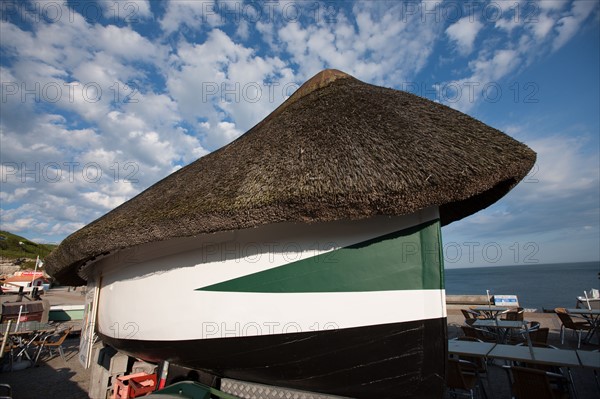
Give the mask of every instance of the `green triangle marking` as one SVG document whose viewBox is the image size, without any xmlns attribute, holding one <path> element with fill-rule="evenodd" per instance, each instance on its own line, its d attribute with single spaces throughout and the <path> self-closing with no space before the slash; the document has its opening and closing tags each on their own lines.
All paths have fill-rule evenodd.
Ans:
<svg viewBox="0 0 600 399">
<path fill-rule="evenodd" d="M 427 223 L 309 258 L 290 263 L 268 270 L 251 274 L 197 289 L 204 291 L 273 293 L 342 292 L 429 289 L 443 289 L 443 268 L 439 219 Z"/>
</svg>

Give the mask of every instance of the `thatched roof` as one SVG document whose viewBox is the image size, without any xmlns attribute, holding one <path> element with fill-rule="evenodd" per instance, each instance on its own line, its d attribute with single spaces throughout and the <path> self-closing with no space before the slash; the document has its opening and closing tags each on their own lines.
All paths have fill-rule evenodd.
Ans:
<svg viewBox="0 0 600 399">
<path fill-rule="evenodd" d="M 240 229 L 281 222 L 310 222 L 368 218 L 377 215 L 403 215 L 431 206 L 439 206 L 443 226 L 470 215 L 497 201 L 521 180 L 535 163 L 536 155 L 532 150 L 499 131 L 453 109 L 409 93 L 367 84 L 339 71 L 326 70 L 313 77 L 275 111 L 235 141 L 179 170 L 112 211 L 69 236 L 47 258 L 48 271 L 65 284 L 83 283 L 76 271 L 85 262 L 97 256 L 145 243 L 220 231 Z"/>
</svg>

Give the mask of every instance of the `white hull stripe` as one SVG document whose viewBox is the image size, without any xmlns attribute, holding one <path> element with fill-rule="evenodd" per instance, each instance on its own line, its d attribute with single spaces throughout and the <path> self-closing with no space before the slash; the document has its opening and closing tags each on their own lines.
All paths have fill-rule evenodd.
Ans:
<svg viewBox="0 0 600 399">
<path fill-rule="evenodd" d="M 145 309 L 141 303 L 139 312 L 119 312 L 117 306 L 111 307 L 111 312 L 99 311 L 99 331 L 106 336 L 122 339 L 171 341 L 236 337 L 317 331 L 413 321 L 446 317 L 444 290 L 400 290 L 401 291 L 267 294 L 261 293 L 195 292 L 196 298 L 193 303 L 179 301 L 177 297 L 166 300 L 155 302 L 152 309 Z"/>
</svg>

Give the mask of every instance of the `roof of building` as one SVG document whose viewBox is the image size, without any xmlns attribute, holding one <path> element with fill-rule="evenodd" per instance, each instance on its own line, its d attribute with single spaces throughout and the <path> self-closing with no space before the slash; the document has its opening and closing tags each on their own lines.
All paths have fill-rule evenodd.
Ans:
<svg viewBox="0 0 600 399">
<path fill-rule="evenodd" d="M 213 232 L 249 228 L 277 222 L 310 222 L 368 218 L 377 215 L 404 215 L 430 206 L 439 206 L 442 225 L 446 225 L 476 212 L 494 203 L 516 185 L 529 172 L 537 155 L 525 145 L 465 114 L 438 103 L 405 92 L 367 84 L 339 71 L 325 70 L 313 77 L 271 114 L 235 141 L 177 171 L 115 209 L 66 238 L 46 259 L 48 272 L 64 284 L 83 284 L 77 272 L 82 265 L 99 255 L 146 243 Z"/>
<path fill-rule="evenodd" d="M 31 282 L 33 277 L 32 275 L 23 275 L 19 276 L 14 276 L 6 278 L 5 282 L 12 282 L 10 283 L 19 282 Z M 45 277 L 41 276 L 35 276 L 32 280 L 39 280 L 48 281 Z"/>
</svg>

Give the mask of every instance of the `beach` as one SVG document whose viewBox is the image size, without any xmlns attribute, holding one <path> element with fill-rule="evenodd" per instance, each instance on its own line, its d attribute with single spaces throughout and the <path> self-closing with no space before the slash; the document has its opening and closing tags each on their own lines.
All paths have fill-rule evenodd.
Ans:
<svg viewBox="0 0 600 399">
<path fill-rule="evenodd" d="M 13 398 L 26 399 L 52 398 L 61 399 L 79 399 L 88 397 L 90 370 L 82 367 L 77 358 L 79 339 L 74 333 L 65 343 L 66 363 L 60 356 L 56 356 L 51 359 L 43 358 L 36 367 L 17 371 L 0 373 L 0 383 L 8 383 L 13 387 Z M 567 331 L 564 345 L 561 345 L 559 336 L 561 323 L 556 315 L 551 313 L 526 312 L 524 318 L 529 321 L 539 321 L 542 327 L 550 328 L 549 343 L 560 348 L 576 349 L 577 339 Z M 501 367 L 501 362 L 495 360 L 489 367 L 488 378 L 483 381 L 488 393 L 492 392 L 492 397 L 496 399 L 510 399 L 510 390 L 506 373 Z M 600 394 L 591 369 L 571 368 L 579 399 L 597 398 Z M 452 339 L 461 335 L 461 326 L 464 320 L 459 308 L 449 308 L 448 313 L 448 338 Z M 57 290 L 48 292 L 47 298 L 56 301 L 69 302 L 78 301 L 82 297 L 80 292 L 68 292 L 64 290 Z M 596 350 L 600 346 L 593 344 L 582 344 L 581 350 Z M 447 393 L 445 397 L 450 397 Z"/>
</svg>

